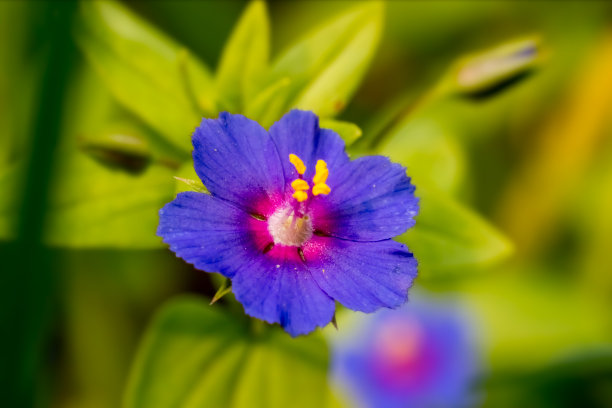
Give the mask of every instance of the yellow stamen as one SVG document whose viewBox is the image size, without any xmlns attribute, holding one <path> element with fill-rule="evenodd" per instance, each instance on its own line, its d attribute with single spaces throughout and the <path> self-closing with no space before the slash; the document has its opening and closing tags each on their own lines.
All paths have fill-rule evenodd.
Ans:
<svg viewBox="0 0 612 408">
<path fill-rule="evenodd" d="M 327 180 L 329 173 L 326 162 L 322 160 L 318 160 L 315 167 L 316 171 L 315 175 L 313 178 L 313 182 L 314 184 L 325 183 Z"/>
<path fill-rule="evenodd" d="M 296 179 L 291 183 L 291 187 L 296 191 L 306 191 L 310 189 L 309 183 L 302 179 Z"/>
<path fill-rule="evenodd" d="M 299 202 L 307 201 L 308 195 L 305 191 L 295 191 L 292 196 Z"/>
<path fill-rule="evenodd" d="M 302 175 L 306 172 L 306 167 L 303 162 L 298 156 L 294 154 L 290 154 L 289 156 L 289 160 L 294 166 L 295 167 L 298 174 Z"/>
<path fill-rule="evenodd" d="M 326 195 L 330 193 L 331 189 L 330 188 L 327 184 L 323 183 L 319 183 L 314 186 L 312 190 L 313 195 L 316 196 L 322 194 Z"/>
<path fill-rule="evenodd" d="M 313 180 L 314 185 L 312 191 L 313 195 L 316 196 L 322 194 L 326 195 L 330 193 L 331 189 L 326 183 L 329 173 L 326 162 L 323 160 L 318 160 L 315 168 L 316 172 Z"/>
<path fill-rule="evenodd" d="M 322 170 L 323 169 L 327 169 L 327 165 L 325 161 L 323 160 L 318 160 L 316 164 L 315 169 L 317 172 Z"/>
</svg>

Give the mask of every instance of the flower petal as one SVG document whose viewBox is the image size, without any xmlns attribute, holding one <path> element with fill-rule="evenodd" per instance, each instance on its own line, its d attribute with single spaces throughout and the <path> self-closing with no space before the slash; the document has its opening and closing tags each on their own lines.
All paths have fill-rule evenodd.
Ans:
<svg viewBox="0 0 612 408">
<path fill-rule="evenodd" d="M 296 248 L 275 246 L 267 255 L 253 260 L 248 269 L 241 270 L 232 281 L 233 291 L 238 301 L 243 304 L 246 313 L 252 316 L 266 321 L 270 323 L 278 323 L 292 336 L 309 333 L 318 326 L 323 327 L 331 321 L 335 308 L 335 302 L 320 289 L 307 268 L 301 260 L 295 258 Z"/>
<path fill-rule="evenodd" d="M 194 192 L 184 192 L 178 194 L 176 198 L 161 209 L 159 213 L 160 221 L 157 233 L 170 248 L 179 257 L 192 264 L 199 269 L 211 272 L 218 272 L 228 277 L 233 277 L 241 265 L 248 265 L 252 256 L 260 255 L 252 238 L 253 223 L 250 222 L 251 217 L 242 210 L 227 202 L 213 197 L 207 194 Z"/>
<path fill-rule="evenodd" d="M 279 199 L 284 191 L 284 182 L 283 171 L 276 148 L 268 133 L 256 122 L 241 115 L 222 112 L 217 119 L 204 119 L 193 135 L 193 159 L 196 172 L 212 195 L 230 201 L 251 212 L 258 212 L 258 205 L 271 200 Z"/>
<path fill-rule="evenodd" d="M 355 242 L 333 238 L 315 237 L 308 243 L 314 247 L 313 254 L 306 246 L 304 253 L 310 271 L 320 288 L 324 290 L 329 296 L 351 309 L 364 312 L 372 312 L 382 307 L 395 308 L 403 304 L 407 299 L 407 292 L 417 274 L 417 262 L 406 246 L 392 240 L 387 240 L 375 242 Z M 322 252 L 315 248 L 326 248 Z"/>
<path fill-rule="evenodd" d="M 315 228 L 335 237 L 357 241 L 375 241 L 388 239 L 401 234 L 415 224 L 414 218 L 418 212 L 418 199 L 414 195 L 415 188 L 411 183 L 404 167 L 390 161 L 386 156 L 369 156 L 356 159 L 335 170 L 330 172 L 328 183 L 332 192 L 326 196 L 319 196 L 311 205 L 315 216 L 314 223 Z"/>
<path fill-rule="evenodd" d="M 298 173 L 289 161 L 289 154 L 295 154 L 304 162 L 307 168 L 303 178 L 309 181 L 315 176 L 315 167 L 317 160 L 325 160 L 330 171 L 350 161 L 345 151 L 345 145 L 341 137 L 331 130 L 319 128 L 319 121 L 317 116 L 312 112 L 293 109 L 282 117 L 279 121 L 272 125 L 269 132 L 271 137 L 276 145 L 283 168 L 287 183 L 298 177 Z"/>
<path fill-rule="evenodd" d="M 331 321 L 335 307 L 334 301 L 320 289 L 299 257 L 295 247 L 276 246 L 265 255 L 263 249 L 270 241 L 266 223 L 254 219 L 242 210 L 227 202 L 202 193 L 184 192 L 160 211 L 160 222 L 158 233 L 176 254 L 199 269 L 212 272 L 218 272 L 232 279 L 232 288 L 238 301 L 242 303 L 247 314 L 272 323 L 279 323 L 293 336 L 310 332 L 318 326 L 324 326 Z"/>
</svg>

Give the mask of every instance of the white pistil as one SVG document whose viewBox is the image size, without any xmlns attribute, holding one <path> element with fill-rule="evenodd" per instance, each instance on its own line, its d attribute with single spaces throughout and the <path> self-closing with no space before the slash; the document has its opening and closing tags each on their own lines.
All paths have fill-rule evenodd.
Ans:
<svg viewBox="0 0 612 408">
<path fill-rule="evenodd" d="M 268 229 L 274 241 L 274 244 L 299 247 L 301 246 L 312 237 L 313 233 L 312 221 L 308 215 L 298 217 L 291 206 L 278 209 L 268 220 Z"/>
</svg>

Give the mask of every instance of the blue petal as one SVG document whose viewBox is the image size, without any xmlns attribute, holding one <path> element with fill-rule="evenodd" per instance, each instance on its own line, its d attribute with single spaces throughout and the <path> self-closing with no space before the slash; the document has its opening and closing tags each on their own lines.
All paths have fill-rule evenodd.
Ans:
<svg viewBox="0 0 612 408">
<path fill-rule="evenodd" d="M 315 173 L 315 166 L 318 159 L 325 160 L 329 169 L 336 168 L 350 161 L 344 149 L 345 145 L 342 139 L 333 131 L 326 129 L 320 129 L 318 117 L 314 113 L 307 111 L 293 110 L 283 116 L 279 121 L 272 125 L 269 132 L 271 137 L 276 145 L 286 178 L 289 182 L 295 179 L 298 175 L 294 167 L 289 161 L 289 154 L 295 154 L 308 166 L 304 178 L 310 181 Z"/>
<path fill-rule="evenodd" d="M 278 247 L 264 255 L 252 233 L 266 235 L 265 231 L 254 231 L 253 225 L 260 225 L 265 230 L 267 224 L 253 219 L 245 212 L 232 204 L 205 194 L 193 192 L 185 192 L 180 194 L 160 211 L 160 221 L 158 233 L 176 254 L 199 269 L 212 272 L 218 272 L 232 279 L 232 288 L 238 301 L 242 303 L 247 314 L 272 323 L 279 323 L 293 336 L 307 333 L 330 322 L 335 308 L 334 301 L 319 288 L 303 262 L 282 258 L 282 250 Z M 291 253 L 295 255 L 295 248 L 291 248 Z"/>
<path fill-rule="evenodd" d="M 331 191 L 330 195 L 318 197 L 313 206 L 326 209 L 315 213 L 321 214 L 315 221 L 315 227 L 337 237 L 357 241 L 375 241 L 388 239 L 401 234 L 414 225 L 414 218 L 418 212 L 418 199 L 414 195 L 414 188 L 406 174 L 406 170 L 403 166 L 391 162 L 386 156 L 369 156 L 356 159 L 339 168 L 331 169 L 328 181 Z"/>
<path fill-rule="evenodd" d="M 193 158 L 196 172 L 212 195 L 228 200 L 250 211 L 258 211 L 254 207 L 259 203 L 281 194 L 284 190 L 284 181 L 283 172 L 275 146 L 266 130 L 256 122 L 241 115 L 222 112 L 217 119 L 204 119 L 193 135 Z"/>
<path fill-rule="evenodd" d="M 178 194 L 176 198 L 159 211 L 160 221 L 157 233 L 170 248 L 179 257 L 192 264 L 198 269 L 211 272 L 218 272 L 228 277 L 234 276 L 238 268 L 242 265 L 247 265 L 250 261 L 250 256 L 257 255 L 257 251 L 249 234 L 248 227 L 249 215 L 231 204 L 206 194 L 194 192 L 184 192 Z"/>
<path fill-rule="evenodd" d="M 334 238 L 320 238 L 322 244 L 330 248 L 318 257 L 307 261 L 311 272 L 318 285 L 331 297 L 350 309 L 370 313 L 382 307 L 397 308 L 407 300 L 407 292 L 417 274 L 417 262 L 406 246 L 392 240 L 387 240 L 375 242 L 359 242 L 347 241 Z M 332 240 L 325 245 L 324 240 Z"/>
<path fill-rule="evenodd" d="M 320 289 L 308 270 L 301 262 L 282 261 L 275 263 L 269 258 L 259 257 L 248 268 L 240 271 L 233 280 L 232 287 L 237 300 L 243 305 L 247 314 L 271 323 L 279 323 L 291 336 L 295 336 L 311 332 L 318 326 L 323 327 L 331 321 L 335 308 L 335 302 Z"/>
</svg>

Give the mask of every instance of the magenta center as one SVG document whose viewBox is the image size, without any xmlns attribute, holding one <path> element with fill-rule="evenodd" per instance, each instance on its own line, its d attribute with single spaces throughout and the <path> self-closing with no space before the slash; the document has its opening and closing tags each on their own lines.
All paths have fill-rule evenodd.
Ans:
<svg viewBox="0 0 612 408">
<path fill-rule="evenodd" d="M 436 364 L 435 359 L 425 339 L 426 333 L 416 320 L 397 319 L 389 322 L 377 333 L 374 343 L 372 367 L 375 378 L 390 390 L 400 391 L 410 389 L 418 389 L 427 383 Z"/>
</svg>

